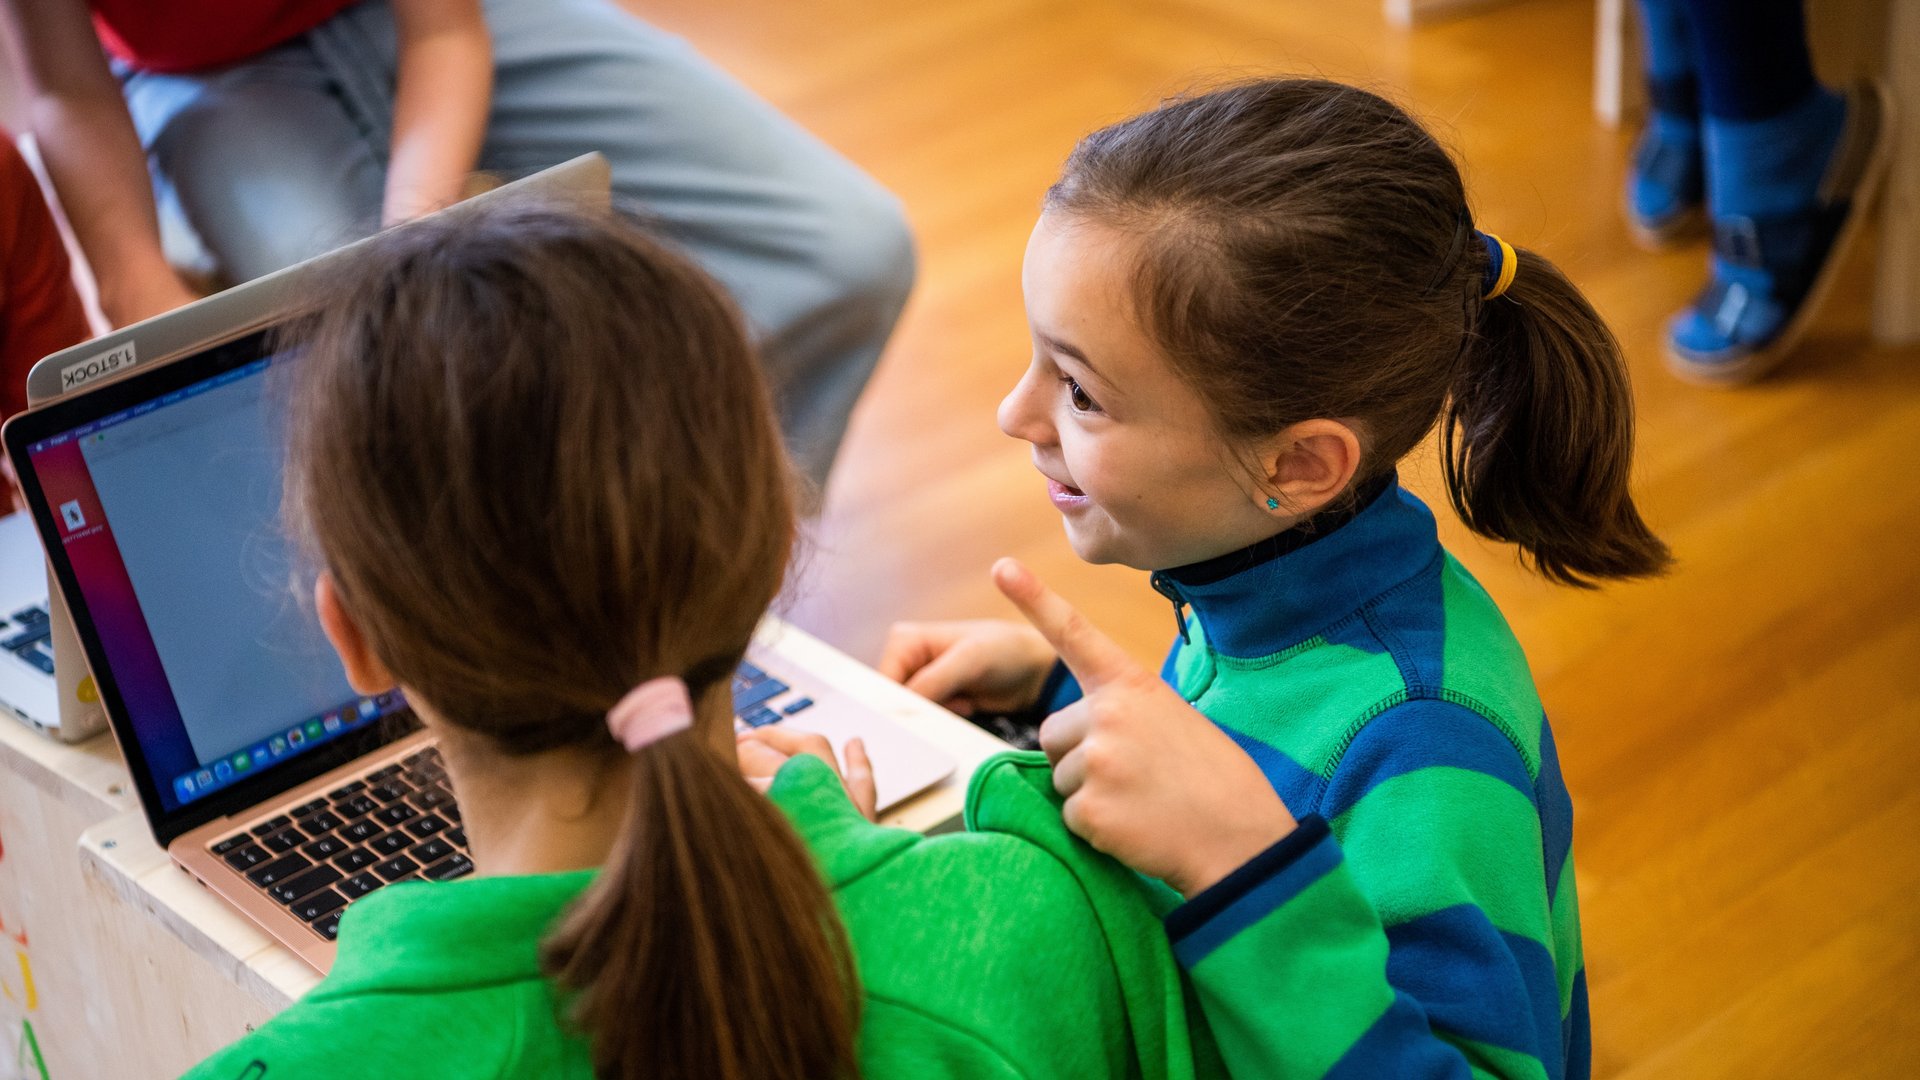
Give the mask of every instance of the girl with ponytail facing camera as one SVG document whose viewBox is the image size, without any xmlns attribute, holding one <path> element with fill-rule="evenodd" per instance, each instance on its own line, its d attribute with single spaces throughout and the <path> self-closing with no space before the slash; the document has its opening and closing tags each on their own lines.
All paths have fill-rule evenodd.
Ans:
<svg viewBox="0 0 1920 1080">
<path fill-rule="evenodd" d="M 992 622 L 900 624 L 890 638 L 882 670 L 959 711 L 1032 711 L 1073 831 L 1186 895 L 1166 929 L 1237 1072 L 1248 1076 L 1585 1077 L 1591 1059 L 1569 805 L 1550 730 L 1520 647 L 1490 597 L 1439 543 L 1431 511 L 1397 482 L 1396 466 L 1438 426 L 1447 499 L 1473 532 L 1510 543 L 1549 580 L 1578 587 L 1660 573 L 1670 558 L 1628 495 L 1633 426 L 1630 390 L 1618 344 L 1586 300 L 1548 260 L 1475 228 L 1457 167 L 1420 124 L 1380 96 L 1326 81 L 1274 78 L 1191 96 L 1091 134 L 1073 151 L 1032 235 L 1023 274 L 1034 357 L 998 414 L 1003 430 L 1026 442 L 1080 557 L 1142 569 L 1171 604 L 1179 633 L 1160 676 L 1142 669 L 1025 569 L 1005 559 L 993 576 L 1034 627 Z M 1272 845 L 1230 867 L 1200 840 L 1215 831 Z M 1250 758 L 1270 783 L 1257 805 L 1222 790 Z M 1274 989 L 1250 1012 L 1217 992 L 1257 975 Z"/>
<path fill-rule="evenodd" d="M 347 909 L 329 976 L 288 1010 L 191 1071 L 195 1080 L 317 1080 L 348 1076 L 620 1078 L 624 1080 L 868 1080 L 1224 1077 L 1225 1067 L 1157 920 L 1161 895 L 1066 832 L 1044 762 L 1011 755 L 983 765 L 967 795 L 968 834 L 928 838 L 872 824 L 848 797 L 823 739 L 735 743 L 728 680 L 785 574 L 794 532 L 791 481 L 773 414 L 742 326 L 711 279 L 620 217 L 511 204 L 412 223 L 379 236 L 352 255 L 289 343 L 287 518 L 317 564 L 317 610 L 354 686 L 367 694 L 399 687 L 440 742 L 477 872 L 458 881 L 389 883 Z M 1244 978 L 1215 992 L 1251 1015 L 1267 984 Z M 847 784 L 871 808 L 872 787 L 850 766 Z M 1248 765 L 1241 790 L 1266 794 L 1265 779 Z"/>
</svg>

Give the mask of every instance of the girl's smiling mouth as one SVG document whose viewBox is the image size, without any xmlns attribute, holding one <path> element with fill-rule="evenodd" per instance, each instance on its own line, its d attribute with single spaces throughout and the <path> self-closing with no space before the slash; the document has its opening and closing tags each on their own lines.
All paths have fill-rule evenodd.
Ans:
<svg viewBox="0 0 1920 1080">
<path fill-rule="evenodd" d="M 1048 477 L 1048 491 L 1050 499 L 1057 509 L 1065 512 L 1081 508 L 1088 504 L 1089 500 L 1085 493 L 1078 489 Z"/>
</svg>

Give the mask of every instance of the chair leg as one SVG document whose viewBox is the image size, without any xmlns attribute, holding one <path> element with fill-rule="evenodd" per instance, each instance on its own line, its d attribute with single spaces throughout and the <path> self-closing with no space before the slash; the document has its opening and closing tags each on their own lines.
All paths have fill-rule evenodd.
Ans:
<svg viewBox="0 0 1920 1080">
<path fill-rule="evenodd" d="M 1595 41 L 1593 105 L 1597 120 L 1607 129 L 1617 129 L 1637 115 L 1643 105 L 1645 89 L 1638 52 L 1637 21 L 1632 9 L 1632 0 L 1597 0 L 1595 8 Z"/>
<path fill-rule="evenodd" d="M 1892 155 L 1883 195 L 1872 323 L 1874 339 L 1883 343 L 1907 343 L 1920 341 L 1920 47 L 1920 5 L 1896 0 L 1889 6 L 1885 79 L 1893 110 Z"/>
<path fill-rule="evenodd" d="M 1409 27 L 1428 19 L 1456 13 L 1467 8 L 1485 6 L 1502 0 L 1384 0 L 1383 7 L 1385 17 L 1389 24 L 1403 28 Z"/>
</svg>

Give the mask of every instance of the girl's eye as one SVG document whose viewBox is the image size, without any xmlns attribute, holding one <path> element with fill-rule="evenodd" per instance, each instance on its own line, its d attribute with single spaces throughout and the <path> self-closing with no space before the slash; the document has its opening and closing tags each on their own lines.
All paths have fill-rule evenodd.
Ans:
<svg viewBox="0 0 1920 1080">
<path fill-rule="evenodd" d="M 1061 375 L 1060 380 L 1068 389 L 1070 399 L 1072 406 L 1076 411 L 1095 413 L 1099 412 L 1099 406 L 1086 393 L 1076 380 L 1069 376 Z"/>
</svg>

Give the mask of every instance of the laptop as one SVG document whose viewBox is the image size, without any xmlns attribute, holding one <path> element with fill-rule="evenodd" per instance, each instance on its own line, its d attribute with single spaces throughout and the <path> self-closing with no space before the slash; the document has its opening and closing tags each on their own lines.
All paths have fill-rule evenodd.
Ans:
<svg viewBox="0 0 1920 1080">
<path fill-rule="evenodd" d="M 460 811 L 434 743 L 397 692 L 366 698 L 351 691 L 299 587 L 296 561 L 279 523 L 281 440 L 271 384 L 275 368 L 299 360 L 273 351 L 270 320 L 171 358 L 158 358 L 14 417 L 3 433 L 58 585 L 155 838 L 180 865 L 322 973 L 330 967 L 340 915 L 355 900 L 396 881 L 455 879 L 472 872 Z M 733 677 L 737 726 L 784 724 L 821 733 L 838 746 L 857 734 L 870 746 L 884 809 L 950 776 L 955 762 L 898 725 L 757 644 Z"/>
<path fill-rule="evenodd" d="M 35 731 L 59 742 L 77 743 L 106 731 L 107 720 L 70 623 L 57 601 L 50 599 L 50 572 L 31 516 L 23 511 L 0 517 L 0 709 Z"/>
<path fill-rule="evenodd" d="M 50 735 L 60 730 L 47 577 L 38 538 L 29 515 L 14 512 L 0 518 L 0 704 L 25 724 Z"/>
</svg>

